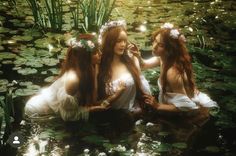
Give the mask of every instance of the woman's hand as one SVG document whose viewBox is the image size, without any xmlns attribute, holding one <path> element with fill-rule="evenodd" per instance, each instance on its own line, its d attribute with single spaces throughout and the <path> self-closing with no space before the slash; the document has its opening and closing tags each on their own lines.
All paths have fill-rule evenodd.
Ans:
<svg viewBox="0 0 236 156">
<path fill-rule="evenodd" d="M 116 91 L 113 95 L 110 95 L 107 99 L 108 102 L 110 103 L 117 99 L 122 93 L 125 89 L 126 88 L 126 84 L 122 81 L 119 81 L 119 84 Z"/>
<path fill-rule="evenodd" d="M 141 54 L 136 44 L 130 42 L 127 48 L 129 52 L 135 56 L 140 59 L 141 58 Z"/>
<path fill-rule="evenodd" d="M 143 96 L 144 100 L 145 103 L 149 105 L 153 106 L 157 104 L 157 102 L 154 96 L 148 94 L 144 94 Z"/>
</svg>

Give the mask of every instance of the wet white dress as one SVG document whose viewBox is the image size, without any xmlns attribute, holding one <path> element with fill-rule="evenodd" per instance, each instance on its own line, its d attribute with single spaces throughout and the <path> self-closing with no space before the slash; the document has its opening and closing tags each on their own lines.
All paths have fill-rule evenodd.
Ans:
<svg viewBox="0 0 236 156">
<path fill-rule="evenodd" d="M 38 94 L 34 96 L 29 99 L 25 106 L 25 114 L 30 117 L 39 117 L 43 115 L 58 114 L 63 120 L 67 121 L 71 121 L 78 120 L 82 118 L 86 120 L 88 116 L 87 113 L 88 113 L 84 107 L 78 105 L 78 103 L 77 98 L 66 93 L 65 86 L 66 77 L 67 73 L 65 73 L 65 74 L 48 87 L 41 90 Z"/>
<path fill-rule="evenodd" d="M 212 100 L 211 99 L 208 95 L 199 91 L 199 92 L 194 94 L 194 97 L 190 99 L 187 95 L 179 93 L 166 92 L 164 96 L 163 97 L 163 92 L 162 87 L 160 83 L 160 79 L 158 79 L 159 95 L 158 99 L 160 103 L 169 103 L 174 105 L 178 108 L 182 110 L 198 109 L 200 104 L 202 107 L 213 108 L 217 108 L 218 106 L 216 102 Z"/>
<path fill-rule="evenodd" d="M 120 78 L 111 82 L 112 83 L 107 84 L 106 88 L 106 92 L 109 96 L 110 95 L 114 94 L 117 90 L 119 86 L 120 82 L 124 82 L 126 86 L 125 90 L 122 93 L 119 98 L 112 102 L 112 106 L 111 104 L 112 109 L 123 109 L 131 111 L 135 111 L 137 109 L 141 109 L 136 105 L 137 103 L 137 101 L 135 101 L 136 92 L 136 88 L 133 77 L 132 77 L 130 73 L 128 73 L 126 74 Z M 141 83 L 143 91 L 148 94 L 151 94 L 150 87 L 148 82 L 143 75 L 140 75 Z"/>
</svg>

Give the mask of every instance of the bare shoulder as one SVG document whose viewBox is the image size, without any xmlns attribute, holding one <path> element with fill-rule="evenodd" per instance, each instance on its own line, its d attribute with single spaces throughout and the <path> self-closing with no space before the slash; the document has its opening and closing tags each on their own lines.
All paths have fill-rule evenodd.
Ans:
<svg viewBox="0 0 236 156">
<path fill-rule="evenodd" d="M 75 72 L 76 71 L 71 70 L 67 72 L 65 78 L 65 88 L 67 93 L 71 95 L 73 95 L 77 92 L 79 83 L 79 78 Z"/>
<path fill-rule="evenodd" d="M 181 93 L 185 94 L 184 83 L 183 84 L 183 79 L 181 75 L 178 70 L 174 67 L 170 67 L 172 68 L 168 69 L 167 74 L 167 80 L 169 85 L 173 92 L 180 93 Z"/>
</svg>

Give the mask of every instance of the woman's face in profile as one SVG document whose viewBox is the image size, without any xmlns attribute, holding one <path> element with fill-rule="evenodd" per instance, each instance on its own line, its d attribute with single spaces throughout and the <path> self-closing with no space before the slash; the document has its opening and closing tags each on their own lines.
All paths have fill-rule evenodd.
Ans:
<svg viewBox="0 0 236 156">
<path fill-rule="evenodd" d="M 161 35 L 159 34 L 155 37 L 155 41 L 154 39 L 152 46 L 153 44 L 152 49 L 153 47 L 153 53 L 152 51 L 153 55 L 158 56 L 162 56 L 164 53 L 164 44 L 161 38 Z"/>
<path fill-rule="evenodd" d="M 97 51 L 93 53 L 92 58 L 92 64 L 100 64 L 101 60 L 101 56 L 102 54 L 99 48 Z"/>
</svg>

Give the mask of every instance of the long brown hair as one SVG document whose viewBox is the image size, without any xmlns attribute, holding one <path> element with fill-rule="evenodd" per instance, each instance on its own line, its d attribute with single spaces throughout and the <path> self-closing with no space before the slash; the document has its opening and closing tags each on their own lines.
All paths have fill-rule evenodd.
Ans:
<svg viewBox="0 0 236 156">
<path fill-rule="evenodd" d="M 71 70 L 75 71 L 76 74 L 80 80 L 79 82 L 78 91 L 79 96 L 78 97 L 78 101 L 80 105 L 82 105 L 91 104 L 92 100 L 92 93 L 94 89 L 94 75 L 92 69 L 92 61 L 91 59 L 93 51 L 94 53 L 97 49 L 97 45 L 92 52 L 87 50 L 86 48 L 76 46 L 74 47 L 69 47 L 67 51 L 66 57 L 62 65 L 61 70 L 59 77 L 60 77 L 65 73 Z M 89 34 L 82 34 L 76 39 L 78 40 L 82 39 L 87 40 L 93 40 L 94 36 Z"/>
<path fill-rule="evenodd" d="M 164 95 L 166 91 L 167 79 L 167 73 L 168 69 L 174 66 L 175 66 L 182 78 L 184 79 L 185 72 L 186 74 L 191 96 L 193 96 L 195 87 L 193 72 L 191 61 L 191 58 L 186 47 L 185 42 L 181 36 L 180 34 L 176 39 L 170 36 L 170 33 L 171 29 L 169 29 L 163 28 L 153 33 L 153 37 L 151 38 L 155 39 L 157 35 L 159 35 L 160 33 L 161 39 L 164 44 L 165 53 L 163 59 L 164 59 L 163 72 L 161 79 L 163 92 Z"/>
<path fill-rule="evenodd" d="M 99 86 L 98 89 L 98 93 L 99 99 L 102 99 L 106 97 L 106 95 L 107 95 L 105 90 L 106 84 L 110 82 L 112 76 L 111 66 L 114 56 L 114 48 L 117 41 L 120 33 L 121 31 L 125 31 L 126 32 L 125 28 L 121 26 L 116 26 L 118 27 L 113 27 L 108 30 L 107 31 L 102 37 L 102 46 L 101 44 L 102 57 L 100 65 L 100 68 L 98 76 L 98 82 Z M 135 82 L 135 83 L 137 90 L 137 96 L 143 93 L 143 91 L 141 87 L 140 73 L 135 65 L 133 60 L 129 57 L 127 51 L 125 51 L 123 55 L 121 57 L 121 62 L 124 63 L 127 68 L 131 74 Z"/>
</svg>

